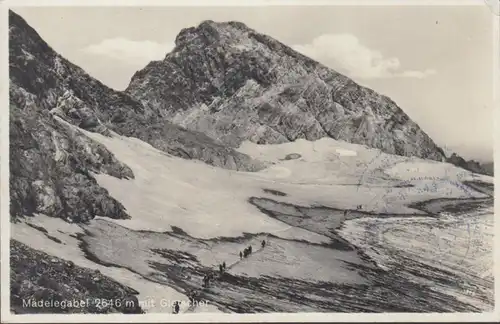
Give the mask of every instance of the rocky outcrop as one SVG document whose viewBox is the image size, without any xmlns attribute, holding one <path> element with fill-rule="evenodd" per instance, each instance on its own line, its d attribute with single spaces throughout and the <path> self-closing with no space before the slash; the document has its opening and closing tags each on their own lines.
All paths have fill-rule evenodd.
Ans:
<svg viewBox="0 0 500 324">
<path fill-rule="evenodd" d="M 21 108 L 11 104 L 10 115 L 10 174 L 11 216 L 16 217 L 38 213 L 83 223 L 97 215 L 115 218 L 129 218 L 122 204 L 111 197 L 106 190 L 99 186 L 91 173 L 103 173 L 120 178 L 133 178 L 133 173 L 129 168 L 120 162 L 105 148 L 79 132 L 54 119 L 48 111 L 33 109 L 28 106 Z"/>
<path fill-rule="evenodd" d="M 231 147 L 237 147 L 244 139 L 259 143 L 281 143 L 303 138 L 311 140 L 327 137 L 378 148 L 387 153 L 431 159 L 440 161 L 444 160 L 444 153 L 392 100 L 358 84 L 348 78 L 301 54 L 272 38 L 257 32 L 238 22 L 217 23 L 212 21 L 205 21 L 198 26 L 182 30 L 176 39 L 176 48 L 161 61 L 153 61 L 134 75 L 126 92 L 143 103 L 146 109 L 189 129 L 201 132 Z"/>
<path fill-rule="evenodd" d="M 136 296 L 138 292 L 129 287 L 124 286 L 99 272 L 77 266 L 73 262 L 64 260 L 33 249 L 15 240 L 11 240 L 10 247 L 10 281 L 11 293 L 10 297 L 11 311 L 18 314 L 41 313 L 132 313 L 138 314 L 143 313 Z"/>
<path fill-rule="evenodd" d="M 455 153 L 453 153 L 450 157 L 446 159 L 446 162 L 450 163 L 457 166 L 470 171 L 476 173 L 492 176 L 494 176 L 494 168 L 493 163 L 480 164 L 479 162 L 472 160 L 466 160 L 460 156 Z"/>
<path fill-rule="evenodd" d="M 184 158 L 197 159 L 213 165 L 236 170 L 254 171 L 261 169 L 263 165 L 240 153 L 219 143 L 203 134 L 189 131 L 171 123 L 158 116 L 157 112 L 145 107 L 127 94 L 110 89 L 58 54 L 18 15 L 9 11 L 10 131 L 11 215 L 16 216 L 40 213 L 75 221 L 85 221 L 96 215 L 127 219 L 127 214 L 122 205 L 108 195 L 107 191 L 99 187 L 91 173 L 103 173 L 120 178 L 133 178 L 133 172 L 120 162 L 104 147 L 86 136 L 79 129 L 95 132 L 108 136 L 114 132 L 126 136 L 137 137 L 170 154 Z"/>
</svg>

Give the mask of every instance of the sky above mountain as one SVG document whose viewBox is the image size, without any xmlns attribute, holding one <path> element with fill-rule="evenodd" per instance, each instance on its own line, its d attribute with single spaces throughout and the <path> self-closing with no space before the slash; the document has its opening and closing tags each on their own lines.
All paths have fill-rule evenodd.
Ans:
<svg viewBox="0 0 500 324">
<path fill-rule="evenodd" d="M 38 7 L 34 8 L 22 7 L 12 9 L 19 14 L 58 52 L 110 87 L 121 90 L 127 86 L 133 73 L 141 69 L 151 60 L 161 60 L 174 46 L 174 39 L 182 28 L 194 26 L 207 19 L 218 21 L 238 20 L 261 33 L 267 34 L 353 79 L 357 82 L 389 96 L 440 145 L 465 157 L 487 161 L 493 158 L 493 41 L 491 12 L 484 6 L 407 6 L 367 7 L 355 6 L 300 7 L 281 7 Z"/>
</svg>

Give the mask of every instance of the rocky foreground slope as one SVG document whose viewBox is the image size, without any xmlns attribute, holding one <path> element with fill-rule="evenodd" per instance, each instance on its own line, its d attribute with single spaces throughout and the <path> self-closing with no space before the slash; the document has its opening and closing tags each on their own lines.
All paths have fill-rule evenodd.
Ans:
<svg viewBox="0 0 500 324">
<path fill-rule="evenodd" d="M 136 296 L 138 292 L 122 285 L 96 271 L 76 266 L 73 262 L 64 260 L 33 249 L 16 241 L 12 241 L 10 262 L 11 270 L 10 280 L 11 290 L 11 308 L 17 313 L 106 313 L 119 312 L 133 314 L 143 313 Z M 51 305 L 41 306 L 40 301 L 52 301 Z M 114 301 L 113 305 L 103 302 L 105 300 Z"/>
<path fill-rule="evenodd" d="M 328 137 L 380 149 L 387 153 L 408 156 L 413 156 L 440 161 L 444 160 L 444 152 L 391 99 L 359 85 L 345 76 L 295 51 L 271 37 L 261 34 L 239 22 L 218 23 L 204 20 L 199 26 L 182 30 L 176 39 L 174 50 L 161 61 L 153 61 L 134 75 L 126 92 L 143 103 L 145 107 L 172 121 L 189 129 L 199 131 L 230 146 L 237 147 L 244 140 L 271 144 L 289 142 L 300 138 L 311 140 Z"/>
</svg>

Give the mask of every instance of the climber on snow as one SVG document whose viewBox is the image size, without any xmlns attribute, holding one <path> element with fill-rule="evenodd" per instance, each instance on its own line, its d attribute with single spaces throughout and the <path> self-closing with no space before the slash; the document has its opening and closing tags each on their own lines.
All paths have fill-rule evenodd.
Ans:
<svg viewBox="0 0 500 324">
<path fill-rule="evenodd" d="M 174 314 L 178 314 L 180 309 L 180 306 L 178 301 L 177 300 L 174 304 L 174 308 L 173 312 Z"/>
<path fill-rule="evenodd" d="M 205 275 L 203 279 L 203 287 L 204 287 L 208 288 L 210 284 L 210 275 Z"/>
</svg>

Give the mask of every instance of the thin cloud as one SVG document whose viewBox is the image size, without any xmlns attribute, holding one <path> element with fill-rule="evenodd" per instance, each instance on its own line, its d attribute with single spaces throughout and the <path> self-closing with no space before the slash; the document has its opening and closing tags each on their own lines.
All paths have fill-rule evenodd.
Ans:
<svg viewBox="0 0 500 324">
<path fill-rule="evenodd" d="M 405 77 L 413 78 L 417 78 L 422 79 L 427 77 L 436 73 L 437 72 L 433 69 L 427 69 L 423 71 L 417 71 L 411 70 L 400 73 L 400 76 Z"/>
<path fill-rule="evenodd" d="M 394 57 L 385 58 L 380 51 L 371 49 L 360 43 L 359 39 L 355 36 L 350 34 L 326 34 L 315 38 L 310 44 L 293 46 L 294 49 L 332 68 L 356 78 L 368 79 L 402 77 L 409 78 L 424 78 L 436 73 L 434 69 L 428 69 L 424 71 L 410 70 L 401 71 L 401 64 L 398 58 Z"/>
<path fill-rule="evenodd" d="M 111 39 L 105 39 L 99 43 L 90 45 L 83 49 L 84 52 L 95 55 L 102 56 L 121 61 L 127 64 L 143 66 L 150 62 L 150 61 L 163 59 L 167 53 L 171 51 L 175 47 L 174 43 L 160 43 L 148 40 L 140 41 L 136 41 L 124 38 L 113 38 Z"/>
</svg>

